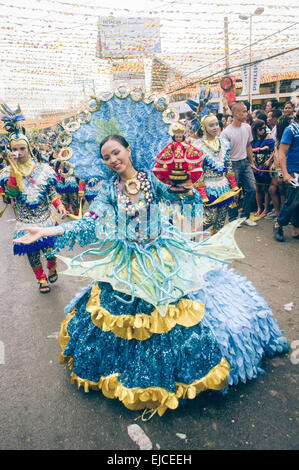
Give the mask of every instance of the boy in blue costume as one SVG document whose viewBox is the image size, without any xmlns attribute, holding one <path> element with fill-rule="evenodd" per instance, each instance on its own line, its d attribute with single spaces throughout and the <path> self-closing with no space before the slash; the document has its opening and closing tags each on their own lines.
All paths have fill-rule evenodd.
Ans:
<svg viewBox="0 0 299 470">
<path fill-rule="evenodd" d="M 7 159 L 9 164 L 2 172 L 0 178 L 0 194 L 5 197 L 13 206 L 17 222 L 14 235 L 15 239 L 22 236 L 30 226 L 38 226 L 42 227 L 55 226 L 55 221 L 51 212 L 52 205 L 61 216 L 65 216 L 66 211 L 55 189 L 56 175 L 47 163 L 40 163 L 35 160 L 32 154 L 28 138 L 25 134 L 25 129 L 20 126 L 20 121 L 25 119 L 19 107 L 14 113 L 4 103 L 1 108 L 4 114 L 2 119 L 5 123 L 5 127 L 9 134 L 8 140 Z M 48 282 L 53 283 L 57 281 L 57 261 L 52 249 L 54 244 L 54 240 L 45 238 L 42 241 L 25 246 L 14 246 L 14 255 L 27 255 L 31 267 L 37 280 L 40 293 L 47 293 L 51 290 Z M 47 264 L 48 277 L 44 271 L 41 261 L 41 252 L 48 254 Z"/>
</svg>

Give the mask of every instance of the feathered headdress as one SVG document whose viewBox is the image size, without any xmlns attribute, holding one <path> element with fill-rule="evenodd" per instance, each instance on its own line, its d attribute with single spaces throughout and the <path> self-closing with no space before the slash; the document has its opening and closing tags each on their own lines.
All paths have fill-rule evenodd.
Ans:
<svg viewBox="0 0 299 470">
<path fill-rule="evenodd" d="M 169 125 L 178 119 L 170 119 L 164 111 L 171 110 L 168 106 L 168 97 L 161 95 L 148 95 L 139 87 L 130 88 L 119 85 L 114 91 L 103 93 L 97 98 L 91 98 L 88 108 L 65 121 L 61 121 L 61 127 L 59 131 L 58 142 L 60 149 L 58 153 L 59 160 L 68 160 L 74 168 L 74 175 L 81 180 L 89 181 L 94 178 L 101 179 L 107 179 L 111 177 L 100 153 L 100 142 L 109 135 L 121 135 L 127 140 L 131 149 L 131 157 L 135 168 L 140 171 L 151 171 L 155 164 L 155 158 L 169 142 Z"/>
<path fill-rule="evenodd" d="M 1 103 L 0 107 L 0 111 L 4 114 L 3 115 L 1 119 L 5 123 L 3 127 L 9 134 L 14 133 L 21 133 L 25 134 L 25 129 L 19 125 L 20 122 L 26 119 L 21 111 L 20 106 L 19 104 L 17 108 L 14 112 L 6 105 L 7 104 Z"/>
<path fill-rule="evenodd" d="M 2 102 L 0 105 L 0 110 L 3 114 L 1 118 L 2 121 L 5 122 L 4 127 L 8 134 L 7 138 L 8 142 L 6 140 L 5 147 L 5 151 L 11 148 L 12 142 L 21 141 L 19 140 L 25 141 L 28 147 L 28 150 L 32 160 L 36 160 L 34 156 L 31 149 L 30 142 L 26 134 L 25 127 L 21 126 L 20 122 L 25 120 L 25 117 L 22 112 L 19 104 L 15 111 L 12 111 L 7 105 Z"/>
<path fill-rule="evenodd" d="M 201 90 L 199 98 L 199 103 L 198 103 L 191 99 L 187 99 L 187 103 L 190 107 L 195 113 L 195 117 L 193 118 L 191 122 L 193 130 L 196 134 L 201 125 L 201 121 L 202 117 L 210 113 L 214 109 L 218 109 L 218 105 L 210 103 L 213 97 L 213 93 L 210 89 L 205 86 Z"/>
</svg>

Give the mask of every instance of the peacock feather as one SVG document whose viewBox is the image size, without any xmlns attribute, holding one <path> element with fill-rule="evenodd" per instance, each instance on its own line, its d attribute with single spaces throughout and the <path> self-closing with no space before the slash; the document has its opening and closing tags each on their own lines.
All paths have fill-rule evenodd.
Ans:
<svg viewBox="0 0 299 470">
<path fill-rule="evenodd" d="M 169 126 L 163 119 L 163 111 L 168 107 L 167 100 L 161 97 L 158 104 L 153 101 L 141 99 L 136 100 L 131 94 L 124 98 L 120 98 L 113 92 L 106 95 L 102 94 L 95 104 L 99 105 L 90 112 L 90 119 L 86 122 L 78 122 L 77 128 L 67 130 L 71 135 L 71 142 L 67 145 L 71 150 L 71 156 L 69 160 L 73 167 L 75 176 L 85 181 L 89 181 L 93 178 L 102 179 L 107 179 L 111 178 L 101 157 L 99 145 L 105 136 L 117 134 L 123 136 L 129 144 L 131 149 L 131 157 L 137 170 L 150 171 L 155 163 L 155 158 L 170 141 Z"/>
<path fill-rule="evenodd" d="M 115 118 L 111 118 L 109 121 L 105 121 L 105 120 L 101 118 L 96 118 L 94 124 L 95 132 L 96 136 L 95 138 L 95 142 L 96 142 L 98 146 L 104 138 L 109 135 L 121 134 L 122 132 L 120 128 L 114 119 Z"/>
</svg>

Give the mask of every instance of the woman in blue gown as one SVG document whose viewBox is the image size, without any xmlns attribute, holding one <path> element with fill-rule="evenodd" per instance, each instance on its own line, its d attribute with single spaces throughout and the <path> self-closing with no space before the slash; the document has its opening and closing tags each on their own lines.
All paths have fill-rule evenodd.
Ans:
<svg viewBox="0 0 299 470">
<path fill-rule="evenodd" d="M 150 172 L 135 169 L 129 145 L 122 136 L 107 136 L 100 145 L 102 159 L 112 173 L 111 179 L 103 182 L 98 195 L 83 218 L 48 229 L 33 228 L 22 238 L 14 242 L 30 244 L 43 237 L 56 236 L 56 252 L 67 246 L 71 249 L 77 243 L 91 246 L 85 252 L 71 259 L 59 256 L 69 266 L 65 274 L 85 276 L 92 279 L 92 283 L 76 296 L 65 309 L 66 316 L 60 330 L 61 359 L 71 368 L 71 380 L 87 390 L 101 390 L 106 397 L 119 399 L 128 409 L 154 409 L 161 416 L 168 409 L 176 409 L 181 399 L 192 399 L 206 389 L 223 390 L 229 385 L 257 377 L 262 357 L 287 350 L 287 344 L 266 302 L 245 278 L 226 266 L 228 260 L 243 257 L 234 240 L 233 233 L 239 222 L 228 224 L 215 235 L 200 242 L 191 241 L 187 234 L 177 229 L 169 219 L 169 214 L 179 211 L 186 218 L 202 217 L 202 198 L 189 181 L 185 185 L 187 191 L 180 195 L 173 193 Z"/>
</svg>

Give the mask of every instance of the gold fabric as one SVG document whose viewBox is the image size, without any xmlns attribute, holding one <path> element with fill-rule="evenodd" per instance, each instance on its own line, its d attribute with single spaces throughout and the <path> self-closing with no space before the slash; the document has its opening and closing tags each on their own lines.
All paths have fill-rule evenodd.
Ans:
<svg viewBox="0 0 299 470">
<path fill-rule="evenodd" d="M 22 164 L 18 161 L 15 163 L 9 158 L 8 158 L 11 168 L 11 176 L 15 176 L 17 184 L 19 191 L 23 192 L 22 178 L 30 176 L 35 166 L 35 163 L 29 157 L 26 162 Z"/>
<path fill-rule="evenodd" d="M 166 314 L 163 318 L 155 308 L 150 315 L 142 313 L 138 313 L 134 315 L 114 315 L 100 305 L 100 300 L 99 296 L 101 291 L 97 283 L 92 288 L 90 298 L 87 304 L 86 310 L 91 314 L 91 319 L 93 323 L 104 331 L 111 331 L 117 336 L 126 339 L 146 340 L 153 334 L 161 334 L 169 331 L 177 324 L 187 327 L 191 327 L 199 323 L 203 318 L 205 311 L 204 305 L 189 299 L 181 299 L 176 306 L 169 305 Z"/>
<path fill-rule="evenodd" d="M 217 390 L 223 390 L 226 386 L 230 368 L 229 364 L 225 358 L 222 358 L 220 362 L 209 371 L 207 375 L 200 379 L 196 380 L 190 384 L 176 382 L 176 392 L 172 393 L 161 387 L 149 387 L 145 389 L 139 388 L 128 388 L 124 386 L 118 381 L 119 373 L 113 374 L 103 377 L 97 382 L 93 382 L 79 377 L 73 372 L 71 372 L 71 383 L 77 383 L 78 389 L 83 386 L 85 392 L 89 392 L 89 388 L 96 391 L 102 390 L 102 393 L 108 398 L 114 399 L 118 398 L 124 405 L 127 408 L 131 410 L 139 410 L 149 408 L 156 409 L 161 417 L 167 409 L 176 409 L 179 404 L 179 398 L 186 399 L 193 399 L 200 393 L 208 389 Z M 66 362 L 71 371 L 73 367 L 73 358 L 66 357 L 61 352 L 61 363 Z"/>
<path fill-rule="evenodd" d="M 73 371 L 73 358 L 60 353 L 60 363 L 67 363 L 71 371 L 71 383 L 77 383 L 78 389 L 83 385 L 85 393 L 91 390 L 101 390 L 104 395 L 109 398 L 118 398 L 129 410 L 137 410 L 149 408 L 155 408 L 161 417 L 167 409 L 176 409 L 179 404 L 179 398 L 193 399 L 201 392 L 208 389 L 219 390 L 226 388 L 230 367 L 225 357 L 217 365 L 210 370 L 206 376 L 189 384 L 176 382 L 176 392 L 172 393 L 161 387 L 135 388 L 127 388 L 118 381 L 119 373 L 101 377 L 99 381 L 95 382 L 78 377 Z M 137 325 L 132 321 L 132 325 L 125 323 L 136 318 L 128 315 L 114 316 L 104 309 L 100 310 L 99 299 L 100 289 L 96 283 L 92 290 L 90 300 L 87 305 L 94 322 L 98 322 L 103 331 L 112 331 L 118 336 L 128 338 L 145 339 L 153 333 L 160 333 L 168 331 L 177 323 L 186 326 L 192 326 L 199 322 L 204 314 L 204 306 L 188 299 L 182 299 L 176 307 L 169 305 L 167 315 L 159 318 L 158 314 L 155 310 L 151 316 L 140 314 L 136 321 Z M 64 351 L 69 341 L 69 335 L 66 327 L 76 312 L 75 307 L 66 317 L 61 326 L 59 337 L 60 348 Z M 146 325 L 141 323 L 146 319 L 142 317 L 147 317 L 149 321 Z M 118 319 L 121 324 L 116 324 Z"/>
<path fill-rule="evenodd" d="M 205 134 L 206 138 L 203 139 L 208 148 L 210 148 L 213 152 L 217 153 L 220 147 L 220 142 L 218 138 L 219 137 L 216 137 L 212 139 L 208 139 L 207 137 L 207 133 L 205 130 Z"/>
<path fill-rule="evenodd" d="M 230 197 L 234 197 L 240 192 L 242 188 L 235 188 L 223 194 L 211 203 L 209 204 L 205 204 L 205 206 L 213 206 L 230 198 Z"/>
</svg>

